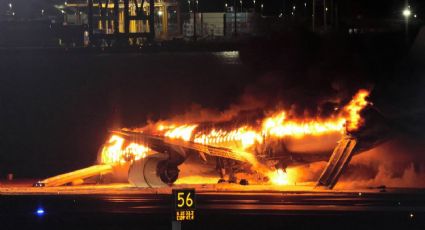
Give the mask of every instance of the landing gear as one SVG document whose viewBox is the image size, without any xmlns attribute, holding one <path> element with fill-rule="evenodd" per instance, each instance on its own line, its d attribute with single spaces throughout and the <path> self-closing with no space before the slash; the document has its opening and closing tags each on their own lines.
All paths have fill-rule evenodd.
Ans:
<svg viewBox="0 0 425 230">
<path fill-rule="evenodd" d="M 220 175 L 220 179 L 218 181 L 219 185 L 221 183 L 223 183 L 227 181 L 224 179 L 226 172 L 223 159 L 221 158 L 217 158 L 216 164 L 216 168 L 218 171 Z"/>
<path fill-rule="evenodd" d="M 220 178 L 217 183 L 220 184 L 220 183 L 224 183 L 227 181 L 223 178 Z"/>
<path fill-rule="evenodd" d="M 286 173 L 286 170 L 288 166 L 287 164 L 281 161 L 279 162 L 275 165 L 276 170 L 277 169 L 280 169 L 284 172 Z"/>
<path fill-rule="evenodd" d="M 219 185 L 221 183 L 225 183 L 225 182 L 236 184 L 238 183 L 238 179 L 236 176 L 235 172 L 238 171 L 238 167 L 235 164 L 235 162 L 221 158 L 217 158 L 216 161 L 216 169 L 220 175 L 220 179 L 218 181 Z M 247 185 L 249 184 L 247 180 L 242 178 L 239 182 L 240 185 Z M 226 176 L 226 172 L 228 172 L 228 179 L 226 182 L 225 176 Z"/>
<path fill-rule="evenodd" d="M 158 174 L 162 181 L 170 185 L 176 181 L 179 175 L 179 170 L 177 166 L 178 165 L 174 165 L 168 164 L 168 162 L 167 161 L 163 161 L 158 164 Z"/>
<path fill-rule="evenodd" d="M 239 183 L 241 185 L 249 185 L 248 180 L 244 179 L 241 179 Z"/>
<path fill-rule="evenodd" d="M 233 169 L 232 171 L 229 175 L 229 181 L 227 182 L 232 183 L 237 183 L 237 178 L 233 172 Z"/>
</svg>

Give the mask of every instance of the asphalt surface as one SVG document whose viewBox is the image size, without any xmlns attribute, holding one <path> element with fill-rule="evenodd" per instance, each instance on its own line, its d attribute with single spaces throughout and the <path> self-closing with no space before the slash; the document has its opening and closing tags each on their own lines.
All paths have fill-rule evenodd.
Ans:
<svg viewBox="0 0 425 230">
<path fill-rule="evenodd" d="M 383 192 L 257 192 L 202 192 L 197 194 L 196 205 L 195 221 L 182 223 L 182 229 L 425 229 L 425 192 L 421 190 L 396 190 Z M 153 194 L 121 194 L 107 195 L 103 194 L 81 195 L 0 195 L 0 213 L 1 229 L 171 229 L 171 214 L 173 210 L 171 194 Z M 43 215 L 37 215 L 36 211 L 41 209 L 45 211 Z"/>
</svg>

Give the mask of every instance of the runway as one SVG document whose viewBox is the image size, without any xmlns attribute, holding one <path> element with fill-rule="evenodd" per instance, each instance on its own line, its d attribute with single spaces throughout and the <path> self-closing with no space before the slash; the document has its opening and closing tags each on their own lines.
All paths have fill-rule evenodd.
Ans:
<svg viewBox="0 0 425 230">
<path fill-rule="evenodd" d="M 183 224 L 182 229 L 309 229 L 313 228 L 340 229 L 425 229 L 425 190 L 417 189 L 371 189 L 344 191 L 313 190 L 306 187 L 278 190 L 253 188 L 228 185 L 219 188 L 212 185 L 181 185 L 176 188 L 195 187 L 197 192 L 196 201 L 196 216 L 195 221 Z M 31 188 L 23 186 L 12 187 L 3 185 L 0 189 L 0 217 L 2 229 L 14 229 L 17 225 L 26 228 L 65 229 L 171 229 L 171 217 L 172 209 L 171 188 L 159 189 L 138 189 L 125 184 L 114 185 L 43 188 Z M 41 207 L 46 214 L 38 217 L 34 211 Z"/>
</svg>

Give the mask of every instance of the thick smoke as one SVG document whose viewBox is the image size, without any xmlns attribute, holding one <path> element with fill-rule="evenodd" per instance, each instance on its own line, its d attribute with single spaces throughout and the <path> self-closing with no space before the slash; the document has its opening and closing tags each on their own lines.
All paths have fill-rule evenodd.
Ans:
<svg viewBox="0 0 425 230">
<path fill-rule="evenodd" d="M 383 185 L 391 187 L 425 187 L 425 146 L 422 140 L 404 136 L 398 136 L 386 143 L 373 149 L 356 156 L 352 160 L 345 174 L 341 179 L 340 188 L 362 187 L 374 187 Z"/>
<path fill-rule="evenodd" d="M 375 78 L 367 74 L 370 63 L 365 57 L 369 57 L 370 53 L 361 52 L 374 52 L 375 55 L 379 53 L 376 48 L 354 46 L 355 41 L 349 39 L 331 38 L 323 38 L 311 33 L 304 29 L 295 27 L 285 27 L 271 37 L 247 42 L 246 46 L 241 49 L 239 57 L 250 76 L 240 73 L 240 82 L 244 85 L 233 88 L 243 89 L 239 97 L 235 100 L 228 100 L 226 105 L 220 105 L 220 109 L 197 104 L 193 104 L 180 114 L 172 114 L 161 118 L 168 121 L 182 123 L 217 122 L 228 121 L 236 118 L 247 111 L 256 111 L 267 115 L 278 110 L 286 110 L 289 116 L 296 118 L 325 118 L 334 114 L 335 110 L 346 104 L 357 91 L 362 88 L 370 89 Z M 149 122 L 156 123 L 157 119 Z M 213 93 L 220 94 L 219 90 Z"/>
<path fill-rule="evenodd" d="M 383 185 L 387 187 L 425 187 L 425 147 L 423 140 L 410 138 L 406 136 L 397 136 L 387 142 L 368 151 L 359 154 L 353 157 L 348 167 L 341 177 L 335 188 L 340 189 L 375 188 Z M 313 184 L 316 183 L 327 163 L 326 162 L 317 162 L 306 165 L 295 167 L 288 171 L 298 184 L 302 184 L 308 182 Z"/>
<path fill-rule="evenodd" d="M 388 187 L 425 187 L 425 147 L 423 140 L 417 139 L 413 139 L 407 136 L 396 136 L 387 142 L 372 149 L 354 156 L 346 170 L 341 177 L 335 188 L 340 189 L 366 188 L 377 187 L 384 185 Z M 327 162 L 317 162 L 307 165 L 295 167 L 293 171 L 294 177 L 298 183 L 311 182 L 315 183 L 318 179 L 323 170 Z"/>
<path fill-rule="evenodd" d="M 245 87 L 242 94 L 237 100 L 230 103 L 225 109 L 221 110 L 214 108 L 210 108 L 197 104 L 192 104 L 183 114 L 174 114 L 163 120 L 150 120 L 147 127 L 151 127 L 161 122 L 183 124 L 190 124 L 208 122 L 216 123 L 232 121 L 247 123 L 258 122 L 264 117 L 283 110 L 287 112 L 288 118 L 298 120 L 320 118 L 329 118 L 337 114 L 342 107 L 347 104 L 352 97 L 360 87 L 351 88 L 350 90 L 345 90 L 336 82 L 319 83 L 329 90 L 317 90 L 317 86 L 295 86 L 278 72 L 271 72 L 259 78 L 255 81 Z"/>
</svg>

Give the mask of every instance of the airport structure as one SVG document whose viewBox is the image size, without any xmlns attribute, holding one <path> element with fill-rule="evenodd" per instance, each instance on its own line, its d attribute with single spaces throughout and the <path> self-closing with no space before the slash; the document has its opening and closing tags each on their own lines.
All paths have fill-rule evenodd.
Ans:
<svg viewBox="0 0 425 230">
<path fill-rule="evenodd" d="M 420 15 L 415 8 L 407 8 L 402 12 L 403 6 L 395 6 L 390 9 L 400 9 L 399 14 L 377 18 L 369 12 L 363 12 L 361 8 L 352 9 L 350 4 L 335 0 L 315 0 L 303 2 L 286 2 L 284 6 L 276 7 L 262 1 L 240 4 L 243 1 L 229 2 L 220 7 L 210 8 L 199 8 L 196 1 L 158 0 L 67 0 L 55 2 L 58 4 L 47 3 L 41 4 L 29 3 L 30 7 L 23 8 L 23 4 L 0 4 L 0 33 L 8 35 L 0 37 L 0 45 L 27 46 L 54 46 L 77 47 L 90 45 L 100 47 L 127 45 L 141 45 L 147 42 L 161 42 L 169 40 L 225 40 L 233 42 L 245 37 L 270 37 L 293 25 L 302 27 L 320 34 L 331 32 L 345 33 L 351 36 L 359 36 L 371 34 L 393 33 L 404 32 L 407 39 L 423 22 Z M 22 31 L 31 36 L 22 36 Z"/>
<path fill-rule="evenodd" d="M 60 9 L 64 16 L 64 25 L 88 25 L 86 32 L 86 36 L 90 37 L 91 41 L 103 40 L 108 42 L 128 39 L 132 42 L 140 42 L 144 40 L 152 40 L 155 38 L 161 38 L 165 39 L 180 33 L 180 11 L 179 6 L 176 0 L 95 0 L 83 1 L 78 0 L 66 2 L 62 5 L 56 7 Z"/>
<path fill-rule="evenodd" d="M 87 1 L 77 0 L 72 0 L 60 5 L 56 5 L 56 8 L 62 12 L 64 26 L 70 27 L 88 25 L 84 32 L 86 43 L 90 40 L 91 43 L 99 44 L 99 41 L 108 45 L 117 41 L 128 41 L 132 44 L 140 44 L 145 41 L 160 40 L 171 40 L 177 38 L 221 38 L 234 36 L 237 30 L 238 35 L 254 34 L 258 27 L 258 23 L 260 16 L 258 13 L 248 11 L 242 12 L 234 12 L 231 6 L 224 12 L 201 12 L 191 11 L 187 13 L 181 13 L 180 5 L 177 0 L 91 0 Z"/>
<path fill-rule="evenodd" d="M 86 43 L 99 44 L 99 41 L 108 45 L 113 45 L 117 41 L 123 41 L 130 44 L 141 44 L 145 41 L 160 41 L 185 38 L 195 40 L 199 38 L 211 39 L 232 38 L 239 36 L 264 35 L 272 27 L 281 27 L 293 23 L 300 23 L 316 32 L 323 33 L 333 30 L 342 29 L 352 35 L 363 33 L 385 32 L 399 29 L 400 20 L 387 21 L 372 22 L 357 15 L 347 16 L 339 16 L 347 10 L 347 6 L 341 5 L 339 1 L 314 1 L 297 6 L 295 4 L 289 8 L 284 10 L 276 17 L 263 14 L 263 5 L 255 7 L 251 6 L 246 8 L 230 6 L 226 5 L 223 11 L 217 12 L 202 12 L 189 1 L 189 8 L 182 7 L 182 3 L 176 0 L 69 0 L 55 7 L 62 13 L 64 25 L 68 27 L 86 25 L 85 34 Z"/>
</svg>

